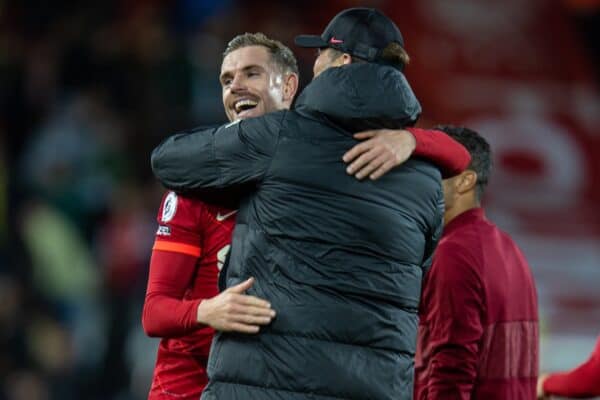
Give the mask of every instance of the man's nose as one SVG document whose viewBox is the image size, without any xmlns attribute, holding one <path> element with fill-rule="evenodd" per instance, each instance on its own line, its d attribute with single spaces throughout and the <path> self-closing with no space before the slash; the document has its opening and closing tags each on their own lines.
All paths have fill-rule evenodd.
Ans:
<svg viewBox="0 0 600 400">
<path fill-rule="evenodd" d="M 245 81 L 241 75 L 242 74 L 236 74 L 233 78 L 233 79 L 231 83 L 231 90 L 232 92 L 241 91 L 246 89 Z"/>
</svg>

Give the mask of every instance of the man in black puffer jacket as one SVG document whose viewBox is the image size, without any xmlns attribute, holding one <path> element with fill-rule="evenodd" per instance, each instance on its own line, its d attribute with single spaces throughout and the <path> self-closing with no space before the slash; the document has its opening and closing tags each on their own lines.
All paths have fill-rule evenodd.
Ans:
<svg viewBox="0 0 600 400">
<path fill-rule="evenodd" d="M 295 108 L 230 123 L 220 128 L 176 135 L 166 140 L 153 153 L 152 164 L 155 174 L 168 187 L 214 198 L 242 195 L 233 238 L 227 282 L 229 287 L 252 276 L 257 279 L 249 294 L 269 300 L 278 317 L 254 337 L 222 332 L 215 337 L 208 366 L 210 382 L 201 399 L 208 400 L 330 399 L 393 400 L 412 398 L 413 363 L 421 282 L 442 229 L 443 201 L 440 173 L 432 164 L 413 158 L 378 180 L 362 182 L 347 174 L 341 155 L 356 143 L 351 134 L 373 128 L 403 128 L 416 122 L 421 108 L 400 69 L 404 66 L 383 55 L 403 44 L 399 30 L 387 17 L 373 9 L 351 9 L 338 14 L 319 38 L 298 38 L 299 44 L 324 48 L 315 64 L 315 78 L 299 97 Z"/>
</svg>

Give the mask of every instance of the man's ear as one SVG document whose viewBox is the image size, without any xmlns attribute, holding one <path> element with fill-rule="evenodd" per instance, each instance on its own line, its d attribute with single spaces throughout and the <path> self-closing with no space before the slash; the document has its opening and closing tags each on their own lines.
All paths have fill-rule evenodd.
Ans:
<svg viewBox="0 0 600 400">
<path fill-rule="evenodd" d="M 457 184 L 456 188 L 459 193 L 463 194 L 473 189 L 477 182 L 477 173 L 472 170 L 466 170 L 461 173 L 459 178 Z"/>
<path fill-rule="evenodd" d="M 284 77 L 283 90 L 283 102 L 292 102 L 297 92 L 299 84 L 299 79 L 298 75 L 294 73 L 290 73 Z"/>
</svg>

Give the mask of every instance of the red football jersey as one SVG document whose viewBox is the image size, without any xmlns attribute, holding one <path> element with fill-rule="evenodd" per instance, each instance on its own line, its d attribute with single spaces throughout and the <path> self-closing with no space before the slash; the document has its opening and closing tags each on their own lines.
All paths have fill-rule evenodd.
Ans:
<svg viewBox="0 0 600 400">
<path fill-rule="evenodd" d="M 229 249 L 235 221 L 235 210 L 209 205 L 197 199 L 169 192 L 164 196 L 157 218 L 158 224 L 153 251 L 143 315 L 143 325 L 148 335 L 161 337 L 149 399 L 198 399 L 207 382 L 206 367 L 210 346 L 214 332 L 212 328 L 197 323 L 197 306 L 203 300 L 218 295 L 218 275 Z"/>
</svg>

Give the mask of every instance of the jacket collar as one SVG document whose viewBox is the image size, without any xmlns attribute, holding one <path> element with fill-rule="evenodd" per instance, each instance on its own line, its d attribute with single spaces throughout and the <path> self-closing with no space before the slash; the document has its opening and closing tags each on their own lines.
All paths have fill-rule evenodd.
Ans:
<svg viewBox="0 0 600 400">
<path fill-rule="evenodd" d="M 443 232 L 443 236 L 449 235 L 453 232 L 465 226 L 465 225 L 469 225 L 476 221 L 483 221 L 487 220 L 485 214 L 484 209 L 480 207 L 476 207 L 468 210 L 458 215 L 447 224 L 444 228 Z"/>
</svg>

